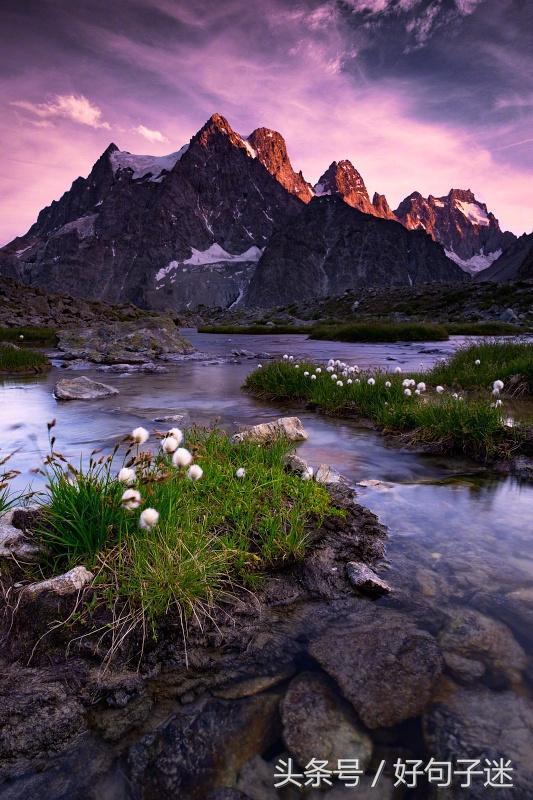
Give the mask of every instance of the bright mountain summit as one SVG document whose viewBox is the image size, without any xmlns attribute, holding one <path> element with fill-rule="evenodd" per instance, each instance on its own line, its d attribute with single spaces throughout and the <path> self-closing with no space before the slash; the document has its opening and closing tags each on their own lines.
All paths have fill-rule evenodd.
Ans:
<svg viewBox="0 0 533 800">
<path fill-rule="evenodd" d="M 446 198 L 424 198 L 414 192 L 393 213 L 383 195 L 369 196 L 362 177 L 348 160 L 331 163 L 314 188 L 292 167 L 282 135 L 261 127 L 245 138 L 234 131 L 224 118 L 215 113 L 192 139 L 178 151 L 162 157 L 133 155 L 111 144 L 95 164 L 87 178 L 78 178 L 61 198 L 42 210 L 27 234 L 14 240 L 0 252 L 0 271 L 29 284 L 90 299 L 135 303 L 141 307 L 174 310 L 242 304 L 258 306 L 282 305 L 306 297 L 336 295 L 366 286 L 387 286 L 467 280 L 466 271 L 489 266 L 516 239 L 511 233 L 502 233 L 494 216 L 468 191 L 452 190 Z"/>
</svg>

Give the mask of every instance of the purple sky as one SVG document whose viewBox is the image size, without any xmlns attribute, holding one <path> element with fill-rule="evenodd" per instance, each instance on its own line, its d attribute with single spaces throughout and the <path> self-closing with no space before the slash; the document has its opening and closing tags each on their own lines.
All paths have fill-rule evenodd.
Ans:
<svg viewBox="0 0 533 800">
<path fill-rule="evenodd" d="M 294 167 L 314 183 L 333 159 L 349 158 L 362 174 L 369 190 L 385 193 L 392 207 L 413 190 L 441 195 L 453 188 L 471 188 L 499 218 L 502 226 L 518 233 L 533 230 L 533 4 L 527 0 L 283 0 L 105 0 L 2 0 L 0 15 L 1 136 L 2 144 L 0 244 L 26 231 L 42 207 L 61 195 L 78 175 L 85 175 L 110 141 L 131 152 L 161 154 L 179 149 L 215 110 L 224 115 L 242 135 L 261 125 L 277 129 L 285 136 Z"/>
</svg>

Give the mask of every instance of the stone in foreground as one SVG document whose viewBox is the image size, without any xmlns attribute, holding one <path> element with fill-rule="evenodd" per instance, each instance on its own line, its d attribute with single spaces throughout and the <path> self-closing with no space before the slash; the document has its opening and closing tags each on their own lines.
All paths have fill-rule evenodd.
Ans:
<svg viewBox="0 0 533 800">
<path fill-rule="evenodd" d="M 61 575 L 50 579 L 27 585 L 23 590 L 26 597 L 36 598 L 44 593 L 50 593 L 59 596 L 66 596 L 74 594 L 82 590 L 94 577 L 84 566 L 80 565 Z"/>
<path fill-rule="evenodd" d="M 390 727 L 420 714 L 430 700 L 434 686 L 442 671 L 442 658 L 437 642 L 429 633 L 419 628 L 407 617 L 397 612 L 381 609 L 378 616 L 366 622 L 333 626 L 309 644 L 309 653 L 337 683 L 344 696 L 351 704 L 368 728 Z"/>
<path fill-rule="evenodd" d="M 302 673 L 291 681 L 280 707 L 283 727 L 283 739 L 289 751 L 299 764 L 307 764 L 316 756 L 317 742 L 320 742 L 320 757 L 334 764 L 340 759 L 358 758 L 363 770 L 369 765 L 372 754 L 372 743 L 369 737 L 361 728 L 348 704 L 341 698 L 336 696 L 325 678 L 319 674 L 309 673 Z"/>
<path fill-rule="evenodd" d="M 340 473 L 332 467 L 326 464 L 320 464 L 316 472 L 315 477 L 316 482 L 325 485 L 339 484 L 344 482 L 344 480 Z"/>
<path fill-rule="evenodd" d="M 298 417 L 283 417 L 273 422 L 262 423 L 235 434 L 232 438 L 232 443 L 239 443 L 245 441 L 249 441 L 264 444 L 270 443 L 280 438 L 284 438 L 291 442 L 304 441 L 308 439 L 308 435 Z"/>
<path fill-rule="evenodd" d="M 54 396 L 59 400 L 91 400 L 118 394 L 118 390 L 114 387 L 103 383 L 97 382 L 84 376 L 71 379 L 63 379 L 59 380 L 54 389 Z"/>
<path fill-rule="evenodd" d="M 362 593 L 373 597 L 377 597 L 388 594 L 392 591 L 391 587 L 382 579 L 369 567 L 361 562 L 348 562 L 346 566 L 346 572 L 348 579 L 353 587 L 358 591 Z"/>
</svg>

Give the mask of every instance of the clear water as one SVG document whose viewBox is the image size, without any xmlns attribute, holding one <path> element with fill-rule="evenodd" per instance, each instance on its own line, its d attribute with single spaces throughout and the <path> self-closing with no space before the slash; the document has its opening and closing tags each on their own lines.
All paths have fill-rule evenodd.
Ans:
<svg viewBox="0 0 533 800">
<path fill-rule="evenodd" d="M 57 418 L 58 449 L 75 462 L 94 448 L 107 448 L 137 425 L 158 427 L 153 418 L 169 414 L 186 414 L 192 422 L 206 425 L 216 423 L 227 427 L 273 419 L 286 413 L 298 413 L 310 435 L 298 452 L 312 464 L 330 463 L 354 483 L 371 480 L 380 484 L 358 488 L 360 502 L 374 511 L 389 529 L 387 579 L 396 588 L 439 608 L 469 605 L 476 592 L 487 593 L 484 613 L 492 614 L 491 597 L 533 586 L 533 488 L 508 477 L 494 476 L 476 464 L 461 460 L 423 456 L 402 450 L 353 421 L 337 420 L 285 405 L 262 403 L 240 391 L 243 380 L 262 358 L 233 363 L 218 363 L 217 357 L 228 356 L 233 349 L 312 357 L 320 361 L 335 356 L 364 367 L 391 369 L 400 364 L 404 369 L 428 367 L 463 342 L 458 336 L 445 343 L 411 343 L 364 345 L 307 341 L 303 336 L 247 336 L 203 335 L 189 330 L 187 334 L 198 349 L 213 356 L 211 360 L 171 364 L 167 375 L 117 375 L 88 370 L 82 373 L 118 387 L 120 395 L 93 402 L 56 403 L 51 393 L 57 378 L 75 373 L 55 368 L 45 377 L 12 379 L 0 381 L 0 452 L 16 451 L 11 464 L 21 470 L 18 486 L 41 480 L 31 473 L 47 450 L 46 421 Z M 522 628 L 514 633 L 532 659 L 533 633 Z M 530 695 L 526 682 L 515 690 Z"/>
</svg>

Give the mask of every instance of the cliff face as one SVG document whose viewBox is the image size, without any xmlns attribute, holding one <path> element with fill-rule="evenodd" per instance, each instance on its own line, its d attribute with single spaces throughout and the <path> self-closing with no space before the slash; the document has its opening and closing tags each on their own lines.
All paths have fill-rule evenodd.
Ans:
<svg viewBox="0 0 533 800">
<path fill-rule="evenodd" d="M 483 281 L 506 282 L 520 280 L 533 280 L 533 233 L 523 235 L 514 241 L 490 267 L 478 273 L 475 279 Z"/>
<path fill-rule="evenodd" d="M 334 296 L 365 286 L 400 286 L 436 282 L 449 283 L 468 280 L 464 272 L 446 257 L 442 248 L 422 231 L 411 232 L 397 222 L 381 219 L 362 213 L 346 204 L 340 197 L 325 196 L 314 199 L 302 212 L 297 219 L 273 234 L 258 264 L 244 301 L 251 306 L 268 307 L 316 297 Z"/>
</svg>

